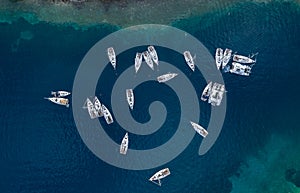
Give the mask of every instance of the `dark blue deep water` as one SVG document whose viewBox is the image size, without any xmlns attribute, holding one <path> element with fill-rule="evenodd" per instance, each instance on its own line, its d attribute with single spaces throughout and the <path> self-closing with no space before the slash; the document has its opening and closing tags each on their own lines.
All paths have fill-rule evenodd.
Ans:
<svg viewBox="0 0 300 193">
<path fill-rule="evenodd" d="M 250 77 L 242 77 L 230 74 L 223 75 L 227 91 L 227 113 L 222 132 L 212 149 L 204 156 L 198 156 L 198 149 L 201 138 L 197 135 L 183 153 L 166 165 L 155 169 L 140 171 L 123 170 L 110 165 L 97 158 L 85 145 L 78 134 L 72 115 L 72 109 L 55 105 L 43 99 L 52 90 L 72 90 L 73 82 L 78 67 L 82 59 L 91 47 L 102 38 L 117 30 L 117 28 L 107 25 L 92 27 L 84 31 L 76 30 L 70 26 L 54 25 L 42 22 L 32 25 L 21 19 L 10 24 L 0 23 L 0 193 L 54 192 L 63 193 L 139 193 L 144 192 L 207 193 L 214 192 L 227 193 L 232 191 L 232 185 L 229 178 L 237 173 L 240 166 L 250 155 L 254 154 L 265 145 L 272 134 L 277 133 L 287 136 L 292 139 L 299 138 L 299 120 L 300 68 L 299 64 L 300 52 L 300 15 L 299 6 L 292 3 L 271 3 L 265 4 L 239 3 L 231 7 L 218 10 L 201 16 L 176 21 L 172 25 L 190 33 L 201 41 L 213 55 L 217 47 L 230 48 L 242 54 L 259 53 Z M 158 98 L 174 111 L 179 111 L 168 103 L 169 94 L 163 95 L 154 94 L 149 90 L 144 89 L 149 83 L 145 83 L 137 92 L 146 94 L 145 104 L 137 104 L 144 108 L 140 112 L 146 111 L 145 115 L 133 114 L 137 121 L 143 122 L 148 121 L 147 104 Z M 169 167 L 173 175 L 164 180 L 162 187 L 156 186 L 146 180 L 161 167 Z M 175 131 L 171 129 L 162 138 L 154 134 L 144 147 L 149 148 L 165 142 Z M 199 80 L 196 89 L 204 88 L 204 80 L 200 74 L 191 81 Z M 171 116 L 169 126 L 176 127 L 178 115 Z M 111 86 L 108 82 L 102 88 L 103 92 L 111 90 Z M 106 93 L 102 99 L 108 104 L 110 95 Z M 112 132 L 110 136 L 118 141 L 117 134 Z M 132 144 L 137 149 L 144 149 L 140 145 Z M 161 86 L 168 94 L 173 92 Z M 148 140 L 145 136 L 140 141 Z M 208 124 L 205 118 L 203 125 Z M 249 191 L 241 189 L 241 193 Z M 160 56 L 165 52 L 161 49 Z M 132 55 L 134 51 L 128 51 Z"/>
</svg>

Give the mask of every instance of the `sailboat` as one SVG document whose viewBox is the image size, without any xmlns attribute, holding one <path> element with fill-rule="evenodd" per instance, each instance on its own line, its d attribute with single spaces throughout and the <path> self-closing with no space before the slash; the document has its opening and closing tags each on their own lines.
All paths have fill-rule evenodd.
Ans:
<svg viewBox="0 0 300 193">
<path fill-rule="evenodd" d="M 131 110 L 133 110 L 134 102 L 134 98 L 133 89 L 126 89 L 126 96 L 128 104 Z"/>
<path fill-rule="evenodd" d="M 115 52 L 113 47 L 109 47 L 107 50 L 107 54 L 110 62 L 114 69 L 115 71 L 116 69 L 116 57 Z"/>
<path fill-rule="evenodd" d="M 128 134 L 126 131 L 126 133 L 122 140 L 120 147 L 120 154 L 126 155 L 128 149 L 129 141 Z"/>
<path fill-rule="evenodd" d="M 171 174 L 169 168 L 165 168 L 157 172 L 150 178 L 149 177 L 149 181 L 150 181 L 160 186 L 161 186 L 161 179 L 165 178 L 166 177 Z"/>
</svg>

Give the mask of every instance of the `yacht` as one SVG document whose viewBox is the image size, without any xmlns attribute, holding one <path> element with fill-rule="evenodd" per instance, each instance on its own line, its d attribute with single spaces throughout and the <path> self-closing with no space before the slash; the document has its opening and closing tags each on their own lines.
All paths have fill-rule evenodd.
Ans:
<svg viewBox="0 0 300 193">
<path fill-rule="evenodd" d="M 149 177 L 149 181 L 150 181 L 160 186 L 161 186 L 161 179 L 162 179 L 170 175 L 171 174 L 169 168 L 165 168 L 157 172 L 150 178 Z"/>
<path fill-rule="evenodd" d="M 231 58 L 232 54 L 232 50 L 227 48 L 226 48 L 224 52 L 224 55 L 222 61 L 222 69 L 224 69 L 226 65 L 227 65 Z"/>
<path fill-rule="evenodd" d="M 65 97 L 71 94 L 70 92 L 64 91 L 51 91 L 51 95 L 53 95 L 55 97 Z"/>
<path fill-rule="evenodd" d="M 158 56 L 156 51 L 154 47 L 155 46 L 148 46 L 148 50 L 153 61 L 157 66 L 159 64 L 158 60 Z"/>
<path fill-rule="evenodd" d="M 114 69 L 116 69 L 116 57 L 115 52 L 113 47 L 109 47 L 107 50 L 107 54 L 110 62 Z"/>
<path fill-rule="evenodd" d="M 168 73 L 157 77 L 157 81 L 160 83 L 162 83 L 168 81 L 173 78 L 177 76 L 179 74 L 175 73 Z"/>
<path fill-rule="evenodd" d="M 137 73 L 141 66 L 143 57 L 142 54 L 143 53 L 138 53 L 137 51 L 135 59 L 135 72 Z"/>
<path fill-rule="evenodd" d="M 193 72 L 195 70 L 195 66 L 193 57 L 191 55 L 190 51 L 184 51 L 184 54 L 183 52 L 185 60 L 188 65 Z"/>
<path fill-rule="evenodd" d="M 240 63 L 244 63 L 249 64 L 254 63 L 257 61 L 253 59 L 252 58 L 240 55 L 238 55 L 234 54 L 233 57 L 233 61 Z"/>
<path fill-rule="evenodd" d="M 151 58 L 150 53 L 147 51 L 145 51 L 142 53 L 145 61 L 149 67 L 153 70 L 154 70 L 153 62 Z"/>
<path fill-rule="evenodd" d="M 190 122 L 195 131 L 199 134 L 205 138 L 208 134 L 208 133 L 203 127 L 198 124 L 191 121 Z"/>
<path fill-rule="evenodd" d="M 203 91 L 201 96 L 201 100 L 203 101 L 207 101 L 207 100 L 209 97 L 211 93 L 212 89 L 212 81 L 210 81 L 206 86 Z"/>
<path fill-rule="evenodd" d="M 128 149 L 129 141 L 128 134 L 126 131 L 126 133 L 122 140 L 120 147 L 120 154 L 126 155 Z"/>
<path fill-rule="evenodd" d="M 110 124 L 114 122 L 113 119 L 112 115 L 111 114 L 104 104 L 102 104 L 102 109 L 103 115 L 108 125 L 109 124 Z"/>
<path fill-rule="evenodd" d="M 223 98 L 223 96 L 225 92 L 225 86 L 221 84 L 217 83 L 214 83 L 212 87 L 212 90 L 210 96 L 208 100 L 208 104 L 209 103 L 214 106 L 218 106 L 220 105 Z"/>
<path fill-rule="evenodd" d="M 134 105 L 134 98 L 133 89 L 126 89 L 126 96 L 128 104 L 131 110 L 133 109 Z"/>
<path fill-rule="evenodd" d="M 88 109 L 88 113 L 89 113 L 91 119 L 96 119 L 94 118 L 98 117 L 98 113 L 96 109 L 95 108 L 94 104 L 92 102 L 89 98 L 87 98 L 85 103 L 83 107 L 83 108 L 87 108 Z"/>
<path fill-rule="evenodd" d="M 103 115 L 102 111 L 102 107 L 100 101 L 97 96 L 95 96 L 93 101 L 94 105 L 94 107 L 97 113 L 97 117 L 102 117 Z"/>
<path fill-rule="evenodd" d="M 56 104 L 62 105 L 68 107 L 69 107 L 69 100 L 64 98 L 58 97 L 44 97 L 44 99 L 46 99 Z"/>
<path fill-rule="evenodd" d="M 216 49 L 215 58 L 217 69 L 220 69 L 221 65 L 222 67 L 223 53 L 223 49 L 219 48 Z"/>
<path fill-rule="evenodd" d="M 251 68 L 252 69 L 250 66 L 241 64 L 236 62 L 232 62 L 232 65 L 230 69 L 229 70 L 230 73 L 233 73 L 239 75 L 245 76 L 249 76 L 251 72 Z"/>
</svg>

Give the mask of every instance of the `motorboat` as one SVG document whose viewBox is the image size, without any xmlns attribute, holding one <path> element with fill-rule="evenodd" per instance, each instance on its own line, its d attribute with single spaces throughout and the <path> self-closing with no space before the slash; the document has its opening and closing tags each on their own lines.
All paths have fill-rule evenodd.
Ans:
<svg viewBox="0 0 300 193">
<path fill-rule="evenodd" d="M 203 137 L 205 138 L 208 134 L 207 130 L 206 130 L 201 126 L 198 124 L 194 122 L 190 121 L 191 124 L 195 131 Z"/>
</svg>

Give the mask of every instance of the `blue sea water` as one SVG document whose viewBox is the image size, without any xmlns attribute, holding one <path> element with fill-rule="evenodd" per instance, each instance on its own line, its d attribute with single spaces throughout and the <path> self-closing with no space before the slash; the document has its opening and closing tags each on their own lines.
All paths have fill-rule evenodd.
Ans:
<svg viewBox="0 0 300 193">
<path fill-rule="evenodd" d="M 230 48 L 242 54 L 259 53 L 250 77 L 241 77 L 230 74 L 223 75 L 227 91 L 227 109 L 225 123 L 217 141 L 211 150 L 204 156 L 198 156 L 198 148 L 202 138 L 197 135 L 181 155 L 162 167 L 170 167 L 172 175 L 164 180 L 162 188 L 150 183 L 147 179 L 160 168 L 141 171 L 124 170 L 110 165 L 97 158 L 85 145 L 78 134 L 72 115 L 72 109 L 54 105 L 42 98 L 54 90 L 63 89 L 71 90 L 75 74 L 82 59 L 90 48 L 99 40 L 118 29 L 108 25 L 92 27 L 85 31 L 76 30 L 69 26 L 55 25 L 41 22 L 33 25 L 21 19 L 10 24 L 0 23 L 0 172 L 0 192 L 6 193 L 23 192 L 37 192 L 90 193 L 99 192 L 103 193 L 178 192 L 194 193 L 231 192 L 232 185 L 228 178 L 236 173 L 240 165 L 248 155 L 256 152 L 265 145 L 269 137 L 274 133 L 284 134 L 292 138 L 299 138 L 299 107 L 298 96 L 300 92 L 299 81 L 300 18 L 299 5 L 286 2 L 275 2 L 273 3 L 237 3 L 232 7 L 220 9 L 208 14 L 176 21 L 172 25 L 190 33 L 201 41 L 213 55 L 217 47 Z M 165 104 L 167 109 L 174 113 L 169 115 L 163 130 L 150 136 L 133 136 L 136 142 L 131 145 L 136 149 L 150 148 L 161 144 L 174 134 L 180 113 L 176 105 L 176 97 L 167 86 L 155 85 L 155 89 L 161 89 L 161 95 L 145 88 L 156 83 L 148 82 L 137 88 L 137 93 L 146 95 L 144 102 L 136 105 L 141 107 L 139 113 L 132 113 L 136 121 L 145 122 L 149 119 L 147 108 L 151 101 L 160 100 Z M 106 81 L 98 90 L 102 95 L 102 100 L 109 105 L 110 97 L 109 92 L 112 85 Z M 189 75 L 196 89 L 200 91 L 206 83 L 202 77 Z M 116 142 L 120 140 L 121 129 L 117 127 L 115 131 L 105 130 Z M 181 59 L 177 54 L 167 59 L 168 52 L 163 49 L 157 49 L 164 60 Z M 207 125 L 209 117 L 202 113 L 203 124 Z M 121 57 L 135 53 L 134 49 L 127 51 Z M 118 74 L 127 69 L 125 65 L 119 69 Z M 202 104 L 205 112 L 209 110 L 208 105 Z M 102 79 L 109 79 L 111 75 L 105 74 Z M 105 72 L 114 72 L 108 67 Z M 160 132 L 164 133 L 163 137 L 158 136 Z M 174 100 L 169 100 L 170 95 Z"/>
</svg>

